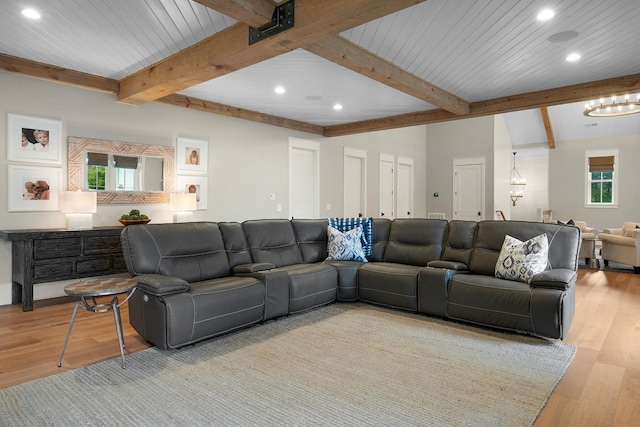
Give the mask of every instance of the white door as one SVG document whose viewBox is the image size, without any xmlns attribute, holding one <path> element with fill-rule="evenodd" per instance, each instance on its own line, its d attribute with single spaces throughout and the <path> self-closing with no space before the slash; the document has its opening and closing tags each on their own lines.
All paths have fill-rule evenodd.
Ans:
<svg viewBox="0 0 640 427">
<path fill-rule="evenodd" d="M 395 156 L 381 153 L 379 161 L 379 209 L 378 216 L 381 217 L 392 219 L 394 218 L 394 187 L 395 181 L 394 170 Z"/>
<path fill-rule="evenodd" d="M 410 158 L 398 157 L 397 175 L 396 206 L 396 218 L 409 218 L 413 217 L 413 159 Z"/>
<path fill-rule="evenodd" d="M 318 218 L 319 194 L 318 175 L 319 145 L 317 142 L 304 140 L 296 138 L 290 138 L 289 145 L 289 216 L 293 218 Z"/>
<path fill-rule="evenodd" d="M 367 151 L 344 147 L 344 208 L 343 217 L 359 217 L 366 216 L 366 196 L 367 192 L 366 179 L 366 163 Z"/>
<path fill-rule="evenodd" d="M 454 161 L 454 173 L 453 180 L 454 194 L 453 219 L 479 221 L 484 219 L 483 209 L 484 205 L 484 159 L 460 159 Z"/>
</svg>

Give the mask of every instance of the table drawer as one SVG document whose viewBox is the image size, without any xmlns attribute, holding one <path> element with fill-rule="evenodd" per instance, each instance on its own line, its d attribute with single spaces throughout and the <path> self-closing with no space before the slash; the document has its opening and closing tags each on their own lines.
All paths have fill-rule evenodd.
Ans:
<svg viewBox="0 0 640 427">
<path fill-rule="evenodd" d="M 127 271 L 127 269 L 125 261 L 123 257 L 117 257 L 113 259 L 114 273 L 125 272 Z"/>
<path fill-rule="evenodd" d="M 59 239 L 34 240 L 34 259 L 46 259 L 79 256 L 81 253 L 81 238 L 57 238 Z"/>
<path fill-rule="evenodd" d="M 34 278 L 36 282 L 45 279 L 48 281 L 53 281 L 65 278 L 68 278 L 73 275 L 73 263 L 70 261 L 65 261 L 54 264 L 50 264 L 38 265 L 34 266 Z"/>
<path fill-rule="evenodd" d="M 84 254 L 87 255 L 106 254 L 113 253 L 121 253 L 121 245 L 119 236 L 105 236 L 103 237 L 88 237 L 84 239 L 85 246 L 84 249 Z"/>
<path fill-rule="evenodd" d="M 94 259 L 79 261 L 76 264 L 76 270 L 78 275 L 86 275 L 89 273 L 95 273 L 95 275 L 99 275 L 103 273 L 109 273 L 111 270 L 111 264 L 110 259 L 101 258 L 99 259 Z"/>
</svg>

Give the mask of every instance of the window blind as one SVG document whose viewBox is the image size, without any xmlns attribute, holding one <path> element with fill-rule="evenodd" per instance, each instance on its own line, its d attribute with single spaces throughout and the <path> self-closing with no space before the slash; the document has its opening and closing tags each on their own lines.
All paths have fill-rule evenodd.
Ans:
<svg viewBox="0 0 640 427">
<path fill-rule="evenodd" d="M 589 172 L 599 172 L 614 171 L 614 156 L 603 156 L 601 157 L 589 157 Z"/>
<path fill-rule="evenodd" d="M 107 166 L 108 164 L 108 154 L 104 153 L 93 153 L 89 152 L 88 154 L 87 152 L 87 165 L 103 166 Z"/>
<path fill-rule="evenodd" d="M 114 163 L 116 168 L 131 169 L 137 169 L 138 165 L 138 158 L 136 157 L 129 157 L 114 155 Z"/>
</svg>

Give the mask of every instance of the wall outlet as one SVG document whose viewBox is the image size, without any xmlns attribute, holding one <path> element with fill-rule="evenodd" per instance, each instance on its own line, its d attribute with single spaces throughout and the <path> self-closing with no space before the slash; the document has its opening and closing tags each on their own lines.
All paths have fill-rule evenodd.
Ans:
<svg viewBox="0 0 640 427">
<path fill-rule="evenodd" d="M 278 203 L 277 206 L 277 211 L 278 213 L 282 212 L 282 204 Z"/>
<path fill-rule="evenodd" d="M 331 204 L 327 203 L 326 206 L 326 210 L 331 210 Z"/>
</svg>

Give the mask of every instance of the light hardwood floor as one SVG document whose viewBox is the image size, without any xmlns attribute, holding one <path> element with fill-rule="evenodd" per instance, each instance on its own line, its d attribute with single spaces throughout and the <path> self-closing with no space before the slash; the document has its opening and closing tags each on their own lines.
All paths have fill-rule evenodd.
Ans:
<svg viewBox="0 0 640 427">
<path fill-rule="evenodd" d="M 640 426 L 640 276 L 631 273 L 580 269 L 577 284 L 576 314 L 565 342 L 577 344 L 578 351 L 565 376 L 555 390 L 535 426 Z M 6 387 L 120 356 L 112 313 L 91 313 L 79 310 L 61 368 L 56 367 L 75 301 L 66 298 L 66 302 L 36 302 L 34 311 L 23 313 L 20 306 L 0 306 L 0 388 Z M 129 325 L 126 303 L 122 308 L 126 353 L 142 350 L 149 346 Z"/>
</svg>

